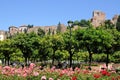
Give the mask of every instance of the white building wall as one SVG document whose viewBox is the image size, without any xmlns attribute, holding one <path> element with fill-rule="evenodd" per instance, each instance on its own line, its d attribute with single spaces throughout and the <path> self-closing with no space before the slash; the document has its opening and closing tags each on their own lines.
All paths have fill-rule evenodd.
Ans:
<svg viewBox="0 0 120 80">
<path fill-rule="evenodd" d="M 0 35 L 0 41 L 3 41 L 4 39 L 4 35 Z"/>
</svg>

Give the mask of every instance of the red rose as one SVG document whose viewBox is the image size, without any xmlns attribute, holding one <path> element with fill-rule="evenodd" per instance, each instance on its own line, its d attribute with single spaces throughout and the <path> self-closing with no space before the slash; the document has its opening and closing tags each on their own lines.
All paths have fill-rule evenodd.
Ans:
<svg viewBox="0 0 120 80">
<path fill-rule="evenodd" d="M 75 76 L 73 76 L 71 80 L 77 80 L 77 77 Z"/>
<path fill-rule="evenodd" d="M 101 75 L 99 74 L 93 74 L 94 78 L 96 79 L 101 77 Z"/>
</svg>

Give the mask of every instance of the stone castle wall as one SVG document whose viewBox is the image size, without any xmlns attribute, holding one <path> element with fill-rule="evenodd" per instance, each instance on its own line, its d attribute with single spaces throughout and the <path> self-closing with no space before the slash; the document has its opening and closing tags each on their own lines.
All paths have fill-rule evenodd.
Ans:
<svg viewBox="0 0 120 80">
<path fill-rule="evenodd" d="M 118 20 L 119 15 L 114 15 L 114 16 L 111 21 L 114 25 L 115 24 L 117 23 L 117 18 Z M 115 26 L 116 28 L 116 25 Z"/>
<path fill-rule="evenodd" d="M 106 14 L 100 11 L 94 11 L 93 14 L 91 21 L 93 26 L 96 27 L 97 27 L 102 24 L 104 23 L 106 15 L 104 15 Z"/>
<path fill-rule="evenodd" d="M 28 33 L 33 32 L 37 33 L 39 28 L 43 29 L 45 32 L 45 34 L 48 34 L 50 31 L 51 36 L 52 34 L 56 34 L 58 32 L 65 32 L 67 28 L 64 24 L 58 24 L 58 26 L 34 26 L 30 28 L 28 26 L 24 25 L 23 25 L 19 27 L 11 26 L 10 25 L 9 30 L 7 34 L 5 34 L 5 31 L 3 35 L 2 32 L 3 33 L 1 30 L 0 33 L 1 37 L 4 36 L 3 38 L 5 39 L 6 35 L 7 35 L 11 36 L 18 33 Z M 92 18 L 91 17 L 91 22 L 94 27 L 97 27 L 104 23 L 106 19 L 106 14 L 104 12 L 100 11 L 93 11 Z M 111 20 L 112 23 L 115 24 L 116 24 L 118 17 L 118 15 L 115 15 Z M 74 29 L 77 29 L 77 26 L 75 26 Z"/>
<path fill-rule="evenodd" d="M 28 28 L 25 24 L 24 26 L 17 27 L 13 26 L 10 26 L 9 29 L 9 33 L 11 36 L 17 33 L 28 33 L 33 32 L 37 33 L 39 28 L 43 29 L 44 32 L 45 30 L 45 34 L 48 34 L 50 31 L 51 36 L 52 34 L 56 34 L 57 32 L 58 27 L 57 29 L 58 26 L 33 26 L 32 28 Z M 66 31 L 66 26 L 62 24 L 61 25 L 61 30 L 59 31 L 64 32 Z"/>
<path fill-rule="evenodd" d="M 101 25 L 105 22 L 106 18 L 106 14 L 104 12 L 100 11 L 93 11 L 93 15 L 91 21 L 92 25 L 95 27 L 97 27 Z M 114 16 L 110 21 L 114 24 L 116 24 L 117 20 L 119 15 L 114 15 Z"/>
</svg>

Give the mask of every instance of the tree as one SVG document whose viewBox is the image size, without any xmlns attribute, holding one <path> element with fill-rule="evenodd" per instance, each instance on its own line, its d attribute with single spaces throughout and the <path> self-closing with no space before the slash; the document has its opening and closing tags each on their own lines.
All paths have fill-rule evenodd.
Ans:
<svg viewBox="0 0 120 80">
<path fill-rule="evenodd" d="M 50 35 L 52 34 L 51 29 L 50 27 L 47 34 Z"/>
<path fill-rule="evenodd" d="M 80 26 L 80 22 L 77 20 L 73 22 L 73 25 L 76 25 Z"/>
<path fill-rule="evenodd" d="M 116 26 L 110 21 L 112 20 L 106 20 L 104 23 L 104 24 L 103 28 L 104 27 L 107 29 L 112 29 Z"/>
<path fill-rule="evenodd" d="M 119 64 L 120 60 L 120 51 L 116 51 L 112 56 L 114 57 L 116 63 L 117 61 Z"/>
<path fill-rule="evenodd" d="M 61 24 L 59 21 L 57 28 L 57 33 L 60 33 L 61 31 L 61 27 L 62 29 Z"/>
<path fill-rule="evenodd" d="M 28 24 L 27 28 L 28 27 L 29 28 L 33 28 L 33 25 Z"/>
<path fill-rule="evenodd" d="M 44 37 L 39 39 L 39 45 L 38 52 L 39 54 L 38 55 L 41 61 L 44 60 L 44 61 L 48 59 L 49 56 L 52 51 L 51 50 L 52 43 L 50 41 L 50 36 L 47 35 L 45 36 Z"/>
<path fill-rule="evenodd" d="M 39 28 L 38 31 L 38 35 L 41 37 L 45 36 L 45 31 L 43 29 Z"/>
<path fill-rule="evenodd" d="M 112 43 L 112 50 L 111 48 L 112 52 L 113 53 L 120 50 L 120 32 L 118 30 L 114 29 L 107 29 L 106 31 L 112 35 L 114 40 L 113 44 L 114 43 L 113 45 Z"/>
<path fill-rule="evenodd" d="M 83 27 L 90 27 L 91 22 L 88 20 L 83 19 L 80 21 L 77 20 L 73 22 L 73 25 L 77 25 Z"/>
<path fill-rule="evenodd" d="M 20 34 L 19 34 L 13 38 L 14 40 L 14 44 L 16 48 L 20 49 L 23 54 L 23 56 L 25 59 L 25 63 L 27 64 L 30 58 L 31 57 L 34 50 L 37 49 L 38 45 L 39 46 L 38 40 L 39 41 L 36 34 L 35 33 L 31 33 L 27 34 L 22 33 Z"/>
<path fill-rule="evenodd" d="M 69 56 L 69 55 L 68 51 L 64 50 L 57 50 L 55 53 L 55 59 L 59 62 L 63 60 L 67 60 Z"/>
<path fill-rule="evenodd" d="M 118 30 L 114 29 L 107 29 L 106 31 L 112 35 L 114 37 L 112 38 L 113 40 L 111 44 L 111 47 L 107 48 L 105 49 L 107 50 L 105 50 L 107 54 L 108 52 L 113 54 L 114 57 L 114 53 L 115 55 L 117 51 L 118 53 L 120 49 L 120 32 Z M 107 65 L 108 65 L 107 62 L 109 62 L 108 58 L 106 64 Z M 109 54 L 106 55 L 109 57 Z"/>
<path fill-rule="evenodd" d="M 120 31 L 120 15 L 119 15 L 117 20 L 116 27 L 117 30 Z"/>
<path fill-rule="evenodd" d="M 77 32 L 76 30 L 76 38 L 78 41 L 80 46 L 84 48 L 88 51 L 89 55 L 89 66 L 91 69 L 92 54 L 94 53 L 98 53 L 105 52 L 107 54 L 107 58 L 106 65 L 108 65 L 109 51 L 112 46 L 113 42 L 114 42 L 113 37 L 110 33 L 105 30 L 101 29 L 97 29 L 89 28 L 88 29 L 84 29 L 80 30 L 80 28 Z"/>
<path fill-rule="evenodd" d="M 0 50 L 2 53 L 5 59 L 5 65 L 9 65 L 10 59 L 10 55 L 17 50 L 14 48 L 13 49 L 12 40 L 8 39 L 5 40 L 0 42 Z"/>
<path fill-rule="evenodd" d="M 100 43 L 100 45 L 99 45 L 101 49 L 100 50 L 107 55 L 106 60 L 106 66 L 108 67 L 109 60 L 109 56 L 112 52 L 113 54 L 112 48 L 115 43 L 114 37 L 113 36 L 109 31 L 105 30 L 99 30 L 102 31 L 101 34 L 102 35 L 98 37 L 102 40 Z"/>
<path fill-rule="evenodd" d="M 69 54 L 70 68 L 72 65 L 72 59 L 74 54 L 79 51 L 78 44 L 74 37 L 74 31 L 72 31 L 71 39 L 70 40 L 70 36 L 69 32 L 64 33 L 63 36 L 64 42 L 65 44 L 64 49 L 68 51 L 69 53 Z"/>
<path fill-rule="evenodd" d="M 50 39 L 51 45 L 52 43 L 51 47 L 53 52 L 51 53 L 53 53 L 52 56 L 52 64 L 54 64 L 55 56 L 55 52 L 58 50 L 62 50 L 62 49 L 64 45 L 64 41 L 62 36 L 60 35 L 52 35 Z"/>
</svg>

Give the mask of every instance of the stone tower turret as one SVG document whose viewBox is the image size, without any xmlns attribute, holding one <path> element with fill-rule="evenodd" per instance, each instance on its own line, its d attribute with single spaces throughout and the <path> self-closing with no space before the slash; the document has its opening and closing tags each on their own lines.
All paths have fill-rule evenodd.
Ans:
<svg viewBox="0 0 120 80">
<path fill-rule="evenodd" d="M 93 14 L 93 16 L 91 20 L 93 26 L 96 27 L 97 27 L 104 23 L 105 19 L 105 13 L 104 13 L 100 11 L 94 11 Z"/>
<path fill-rule="evenodd" d="M 9 32 L 10 36 L 14 35 L 14 34 L 18 33 L 18 28 L 14 26 L 10 26 L 9 28 Z"/>
</svg>

